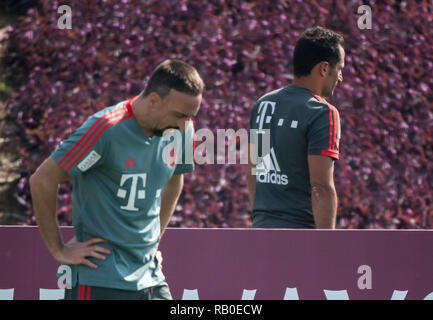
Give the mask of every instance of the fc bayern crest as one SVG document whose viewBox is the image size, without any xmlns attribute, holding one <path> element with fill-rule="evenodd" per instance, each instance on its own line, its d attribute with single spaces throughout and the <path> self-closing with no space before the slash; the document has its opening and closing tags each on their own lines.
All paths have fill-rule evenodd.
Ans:
<svg viewBox="0 0 433 320">
<path fill-rule="evenodd" d="M 176 165 L 176 164 L 178 157 L 175 151 L 175 147 L 171 147 L 173 148 L 167 149 L 165 150 L 165 154 L 166 153 L 164 157 L 165 162 L 170 168 L 174 168 Z"/>
</svg>

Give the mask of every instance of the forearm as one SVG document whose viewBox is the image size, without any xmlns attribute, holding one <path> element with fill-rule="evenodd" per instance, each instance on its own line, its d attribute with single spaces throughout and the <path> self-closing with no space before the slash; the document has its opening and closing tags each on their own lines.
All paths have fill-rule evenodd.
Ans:
<svg viewBox="0 0 433 320">
<path fill-rule="evenodd" d="M 109 250 L 94 244 L 107 241 L 105 239 L 97 238 L 93 238 L 85 242 L 78 242 L 75 237 L 66 244 L 63 241 L 58 224 L 56 211 L 57 207 L 57 193 L 58 185 L 70 179 L 70 176 L 57 164 L 53 158 L 47 158 L 30 178 L 30 186 L 34 212 L 39 229 L 41 235 L 45 244 L 55 260 L 63 264 L 83 264 L 91 268 L 97 268 L 97 265 L 89 260 L 88 257 L 92 257 L 98 259 L 105 259 L 104 254 L 110 254 Z"/>
<path fill-rule="evenodd" d="M 31 193 L 34 213 L 40 232 L 45 244 L 55 259 L 57 254 L 63 248 L 64 244 L 58 225 L 57 214 L 56 216 L 57 198 L 57 185 L 42 182 L 45 180 L 42 177 L 32 176 L 30 183 Z"/>
<path fill-rule="evenodd" d="M 183 187 L 183 175 L 179 175 L 177 176 L 173 176 L 167 185 L 164 189 L 161 195 L 160 221 L 160 228 L 161 228 L 160 232 L 162 236 L 173 214 Z"/>
<path fill-rule="evenodd" d="M 312 206 L 313 214 L 317 230 L 318 229 L 335 229 L 338 202 L 337 198 L 337 194 L 334 186 L 312 186 Z"/>
</svg>

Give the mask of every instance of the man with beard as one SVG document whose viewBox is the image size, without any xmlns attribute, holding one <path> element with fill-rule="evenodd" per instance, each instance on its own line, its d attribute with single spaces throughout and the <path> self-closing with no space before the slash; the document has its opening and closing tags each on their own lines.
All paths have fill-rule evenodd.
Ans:
<svg viewBox="0 0 433 320">
<path fill-rule="evenodd" d="M 130 300 L 149 299 L 173 299 L 157 258 L 157 250 L 160 238 L 172 215 L 183 186 L 183 174 L 194 170 L 193 163 L 167 161 L 166 146 L 172 143 L 161 136 L 166 129 L 180 130 L 185 144 L 193 142 L 194 131 L 191 119 L 199 112 L 204 84 L 195 68 L 179 60 L 166 60 L 157 66 L 150 78 L 146 88 L 139 96 L 104 109 L 91 116 L 45 160 L 32 176 L 30 182 L 34 211 L 42 238 L 53 257 L 59 262 L 70 266 L 72 271 L 72 289 L 65 289 L 65 299 L 126 299 Z M 57 189 L 59 184 L 73 179 L 73 221 L 75 237 L 65 245 L 59 231 L 56 214 Z"/>
<path fill-rule="evenodd" d="M 323 98 L 332 96 L 337 84 L 343 80 L 342 73 L 345 55 L 343 37 L 331 30 L 320 27 L 306 29 L 296 44 L 293 60 L 294 70 L 294 80 L 293 84 L 266 94 L 256 101 L 251 114 L 250 128 L 257 131 L 260 140 L 269 133 L 270 148 L 266 151 L 263 143 L 250 141 L 250 155 L 256 155 L 250 160 L 247 170 L 247 182 L 253 215 L 252 228 L 310 228 L 331 229 L 335 228 L 337 209 L 337 196 L 333 180 L 334 163 L 339 157 L 340 123 L 338 110 Z M 257 155 L 262 158 L 257 161 Z"/>
</svg>

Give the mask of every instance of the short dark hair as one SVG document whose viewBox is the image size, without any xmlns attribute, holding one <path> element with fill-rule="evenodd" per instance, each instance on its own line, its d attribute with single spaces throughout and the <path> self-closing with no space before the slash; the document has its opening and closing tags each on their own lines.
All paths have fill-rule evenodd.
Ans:
<svg viewBox="0 0 433 320">
<path fill-rule="evenodd" d="M 195 68 L 188 63 L 178 60 L 168 59 L 159 64 L 152 73 L 145 89 L 141 95 L 144 97 L 148 96 L 150 93 L 155 92 L 163 98 L 167 96 L 172 89 L 195 96 L 197 96 L 202 93 L 204 89 L 204 85 L 203 81 Z"/>
<path fill-rule="evenodd" d="M 317 26 L 318 27 L 309 28 L 305 30 L 297 42 L 294 52 L 293 59 L 294 73 L 295 77 L 308 76 L 311 72 L 311 71 L 315 65 L 323 61 L 327 61 L 333 68 L 341 59 L 339 47 L 340 46 L 344 47 L 344 38 L 339 34 L 331 30 Z"/>
</svg>

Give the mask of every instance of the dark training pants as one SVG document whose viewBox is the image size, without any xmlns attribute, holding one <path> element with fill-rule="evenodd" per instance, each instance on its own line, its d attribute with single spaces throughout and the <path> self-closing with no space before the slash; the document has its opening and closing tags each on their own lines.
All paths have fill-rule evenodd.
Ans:
<svg viewBox="0 0 433 320">
<path fill-rule="evenodd" d="M 167 283 L 164 281 L 154 287 L 144 289 L 136 291 L 125 290 L 110 288 L 82 285 L 78 285 L 71 289 L 65 289 L 65 300 L 173 300 Z"/>
</svg>

